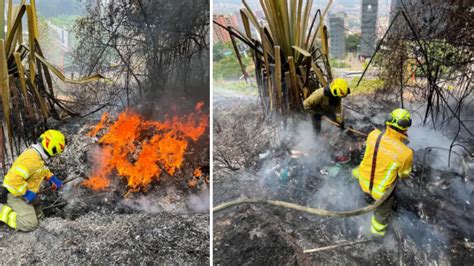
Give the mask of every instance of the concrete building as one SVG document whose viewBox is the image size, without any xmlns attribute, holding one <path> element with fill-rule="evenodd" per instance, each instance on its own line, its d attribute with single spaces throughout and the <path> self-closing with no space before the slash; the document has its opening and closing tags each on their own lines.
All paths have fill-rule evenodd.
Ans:
<svg viewBox="0 0 474 266">
<path fill-rule="evenodd" d="M 391 1 L 390 10 L 390 23 L 392 22 L 395 16 L 398 12 L 399 11 L 403 9 L 400 0 L 393 0 Z"/>
<path fill-rule="evenodd" d="M 377 20 L 378 4 L 378 0 L 362 0 L 361 15 L 361 48 L 360 55 L 363 57 L 371 57 L 375 50 L 376 42 L 376 30 Z"/>
<path fill-rule="evenodd" d="M 233 26 L 231 27 L 237 28 L 239 27 L 239 23 L 238 19 L 236 15 L 213 15 L 213 20 L 217 22 L 222 25 L 229 26 Z M 213 24 L 213 37 L 214 43 L 220 43 L 218 42 L 226 43 L 231 41 L 229 33 L 226 30 L 219 26 L 215 24 Z"/>
<path fill-rule="evenodd" d="M 329 14 L 329 41 L 330 55 L 335 58 L 340 59 L 344 59 L 346 54 L 345 25 L 345 13 L 338 13 L 334 14 Z"/>
</svg>

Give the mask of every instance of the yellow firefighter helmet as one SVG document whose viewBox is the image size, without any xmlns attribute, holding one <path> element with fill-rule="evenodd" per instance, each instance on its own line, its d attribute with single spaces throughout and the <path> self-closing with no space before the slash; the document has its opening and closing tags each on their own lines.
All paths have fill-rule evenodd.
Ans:
<svg viewBox="0 0 474 266">
<path fill-rule="evenodd" d="M 343 79 L 341 78 L 337 78 L 333 80 L 330 85 L 330 90 L 332 95 L 338 97 L 344 97 L 350 94 L 350 89 L 347 82 Z"/>
<path fill-rule="evenodd" d="M 410 114 L 406 109 L 399 108 L 394 110 L 387 116 L 386 125 L 389 125 L 397 129 L 404 131 L 408 129 L 411 126 L 412 122 Z"/>
<path fill-rule="evenodd" d="M 63 152 L 67 143 L 65 136 L 59 131 L 50 129 L 50 130 L 45 131 L 40 137 L 39 141 L 41 144 L 43 148 L 50 157 L 54 156 Z"/>
</svg>

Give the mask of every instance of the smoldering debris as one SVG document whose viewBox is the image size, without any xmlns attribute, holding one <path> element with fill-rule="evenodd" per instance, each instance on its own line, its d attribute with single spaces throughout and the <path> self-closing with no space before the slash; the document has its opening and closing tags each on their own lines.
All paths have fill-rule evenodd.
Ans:
<svg viewBox="0 0 474 266">
<path fill-rule="evenodd" d="M 347 218 L 335 218 L 319 217 L 297 211 L 265 205 L 242 205 L 216 213 L 214 217 L 214 261 L 221 264 L 236 263 L 259 263 L 277 261 L 284 264 L 294 264 L 311 265 L 315 263 L 350 264 L 455 264 L 474 263 L 474 256 L 466 244 L 472 242 L 474 229 L 473 184 L 468 176 L 463 177 L 459 175 L 460 158 L 453 153 L 449 167 L 446 161 L 449 151 L 432 152 L 426 159 L 426 165 L 422 165 L 424 150 L 440 140 L 442 149 L 450 146 L 449 138 L 427 126 L 418 128 L 416 123 L 409 133 L 412 148 L 416 151 L 413 178 L 399 183 L 396 194 L 398 208 L 394 215 L 387 234 L 383 240 L 342 247 L 312 254 L 303 254 L 301 250 L 327 246 L 346 241 L 355 241 L 370 237 L 370 213 L 362 216 Z M 215 136 L 215 153 L 233 162 L 238 161 L 240 157 L 251 158 L 254 162 L 235 170 L 226 167 L 216 169 L 214 175 L 214 206 L 238 198 L 260 198 L 281 200 L 331 210 L 349 210 L 366 206 L 357 181 L 352 178 L 351 171 L 362 159 L 365 139 L 345 133 L 324 123 L 322 133 L 316 138 L 312 132 L 310 122 L 306 118 L 290 120 L 285 123 L 260 123 L 260 127 L 253 127 L 259 122 L 258 107 L 249 101 L 234 105 L 221 105 L 215 115 L 216 121 L 222 121 L 220 134 Z M 368 133 L 374 126 L 383 127 L 383 119 L 355 119 L 352 112 L 348 112 L 346 123 Z M 248 122 L 258 138 L 254 143 L 252 134 L 241 134 L 226 122 L 236 120 L 244 127 Z M 384 106 L 369 105 L 367 117 L 373 117 L 385 111 Z M 466 162 L 467 172 L 472 172 L 470 158 L 457 147 L 456 150 Z M 347 104 L 366 104 L 367 99 L 357 98 Z M 261 140 L 273 140 L 261 145 Z M 235 140 L 240 147 L 235 149 Z"/>
<path fill-rule="evenodd" d="M 182 197 L 176 190 L 173 186 L 171 186 L 164 189 L 164 193 L 160 193 L 161 195 L 157 197 L 150 197 L 146 195 L 132 196 L 123 199 L 121 203 L 135 210 L 146 213 L 151 213 L 156 214 L 162 212 L 183 213 L 187 213 L 186 207 L 184 201 Z"/>
<path fill-rule="evenodd" d="M 209 190 L 206 189 L 196 193 L 191 193 L 188 195 L 181 193 L 173 186 L 168 186 L 164 191 L 159 197 L 151 197 L 144 195 L 127 197 L 119 203 L 141 212 L 157 214 L 163 212 L 180 213 L 200 213 L 205 214 L 209 212 L 210 197 Z"/>
<path fill-rule="evenodd" d="M 46 217 L 40 221 L 39 229 L 28 233 L 15 233 L 4 225 L 0 225 L 0 257 L 10 259 L 5 263 L 38 263 L 55 264 L 59 261 L 74 264 L 98 264 L 106 262 L 125 264 L 154 263 L 209 264 L 209 214 L 199 213 L 187 207 L 187 197 L 194 194 L 203 197 L 200 192 L 208 189 L 203 179 L 195 189 L 190 189 L 186 182 L 188 178 L 192 178 L 195 165 L 190 163 L 184 164 L 178 178 L 167 177 L 153 183 L 146 192 L 129 193 L 125 181 L 115 178 L 109 190 L 97 192 L 85 188 L 81 183 L 89 176 L 94 160 L 97 160 L 97 140 L 85 135 L 98 120 L 80 119 L 65 124 L 58 128 L 68 136 L 69 145 L 62 155 L 54 158 L 49 165 L 56 175 L 65 180 L 79 177 L 58 192 L 49 191 L 41 196 L 42 200 L 38 208 L 43 210 Z M 200 163 L 209 165 L 208 158 L 201 158 Z M 208 174 L 207 168 L 203 168 L 204 174 Z M 202 146 L 193 146 L 194 150 Z"/>
</svg>

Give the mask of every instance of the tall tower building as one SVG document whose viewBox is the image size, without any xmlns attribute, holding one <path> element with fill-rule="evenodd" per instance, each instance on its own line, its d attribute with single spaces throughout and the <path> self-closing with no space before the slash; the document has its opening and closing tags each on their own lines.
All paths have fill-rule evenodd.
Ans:
<svg viewBox="0 0 474 266">
<path fill-rule="evenodd" d="M 338 59 L 344 59 L 346 50 L 345 39 L 345 13 L 339 13 L 335 14 L 329 14 L 329 27 L 330 55 Z"/>
<path fill-rule="evenodd" d="M 392 22 L 395 16 L 398 12 L 399 11 L 403 9 L 401 4 L 401 0 L 391 0 L 390 11 L 390 22 Z"/>
<path fill-rule="evenodd" d="M 377 16 L 378 6 L 378 0 L 362 0 L 361 19 L 361 50 L 360 55 L 364 57 L 371 57 L 375 50 Z"/>
</svg>

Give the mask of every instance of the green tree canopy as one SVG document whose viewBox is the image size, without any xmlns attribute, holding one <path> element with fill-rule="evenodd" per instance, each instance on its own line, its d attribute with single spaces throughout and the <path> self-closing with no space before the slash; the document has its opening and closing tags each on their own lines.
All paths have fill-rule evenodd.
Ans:
<svg viewBox="0 0 474 266">
<path fill-rule="evenodd" d="M 360 44 L 361 38 L 360 39 L 360 34 L 351 34 L 353 35 L 348 35 L 346 38 L 346 48 L 348 52 L 355 53 L 357 52 L 357 48 Z"/>
</svg>

